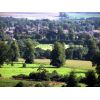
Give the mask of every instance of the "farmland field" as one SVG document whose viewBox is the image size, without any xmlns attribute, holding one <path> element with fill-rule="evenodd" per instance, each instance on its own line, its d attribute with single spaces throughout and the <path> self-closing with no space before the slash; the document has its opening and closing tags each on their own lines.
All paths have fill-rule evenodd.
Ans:
<svg viewBox="0 0 100 100">
<path fill-rule="evenodd" d="M 36 48 L 40 48 L 44 50 L 52 50 L 53 44 L 40 44 L 36 46 Z M 83 46 L 81 45 L 69 45 L 65 44 L 65 49 L 69 48 L 70 46 L 81 47 Z"/>
<path fill-rule="evenodd" d="M 89 61 L 72 60 L 66 60 L 65 66 L 63 66 L 60 68 L 56 68 L 53 66 L 49 65 L 50 61 L 49 59 L 35 59 L 35 63 L 33 64 L 26 64 L 26 68 L 21 67 L 23 66 L 23 64 L 24 60 L 22 59 L 20 59 L 20 62 L 14 62 L 14 64 L 12 67 L 11 64 L 7 64 L 9 65 L 5 64 L 3 65 L 1 69 L 0 67 L 0 73 L 2 76 L 0 79 L 0 87 L 7 87 L 5 86 L 9 87 L 14 86 L 19 82 L 21 81 L 21 83 L 22 81 L 25 87 L 29 87 L 36 86 L 34 85 L 39 83 L 44 84 L 49 84 L 49 86 L 56 87 L 54 86 L 59 87 L 60 87 L 66 83 L 62 82 L 48 81 L 43 82 L 45 81 L 38 82 L 40 81 L 23 80 L 19 80 L 19 79 L 16 80 L 11 77 L 17 75 L 22 74 L 28 75 L 32 72 L 37 72 L 37 68 L 38 70 L 39 66 L 43 66 L 47 71 L 51 73 L 52 72 L 55 70 L 61 75 L 65 75 L 71 73 L 69 72 L 74 71 L 76 73 L 77 77 L 82 77 L 80 76 L 84 77 L 85 76 L 85 72 L 87 72 L 87 71 L 92 69 L 93 71 L 94 69 L 94 67 L 92 67 L 92 63 Z M 82 86 L 84 86 L 84 84 L 79 84 Z"/>
<path fill-rule="evenodd" d="M 56 68 L 50 65 L 49 64 L 50 60 L 48 59 L 36 59 L 35 62 L 35 64 L 29 64 L 25 65 L 27 66 L 26 68 L 22 68 L 22 64 L 24 63 L 19 62 L 21 63 L 14 63 L 14 66 L 11 66 L 11 64 L 4 64 L 3 68 L 0 69 L 0 74 L 4 77 L 12 77 L 13 75 L 24 74 L 29 75 L 30 72 L 37 71 L 38 67 L 42 65 L 43 67 L 44 65 L 45 69 L 49 71 L 50 72 L 54 71 L 55 70 L 60 74 L 64 75 L 70 73 L 68 72 L 74 71 L 76 72 L 78 76 L 83 75 L 85 74 L 83 73 L 90 69 L 94 69 L 94 67 L 92 67 L 92 63 L 89 61 L 85 61 L 71 60 L 67 60 L 65 64 L 66 65 L 60 68 Z"/>
</svg>

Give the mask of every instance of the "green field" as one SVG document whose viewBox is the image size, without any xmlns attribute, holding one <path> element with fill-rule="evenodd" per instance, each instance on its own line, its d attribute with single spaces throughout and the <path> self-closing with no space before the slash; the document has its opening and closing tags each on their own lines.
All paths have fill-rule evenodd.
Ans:
<svg viewBox="0 0 100 100">
<path fill-rule="evenodd" d="M 66 65 L 60 68 L 56 68 L 50 65 L 49 64 L 50 60 L 48 59 L 36 59 L 35 62 L 35 64 L 28 64 L 27 65 L 26 64 L 27 68 L 22 68 L 22 64 L 24 63 L 19 62 L 21 63 L 14 63 L 14 66 L 11 66 L 11 64 L 3 64 L 5 65 L 1 68 L 0 69 L 0 74 L 4 77 L 12 77 L 13 75 L 24 74 L 28 75 L 29 73 L 33 71 L 37 71 L 38 67 L 42 65 L 46 68 L 45 69 L 49 71 L 50 72 L 54 71 L 55 70 L 60 74 L 64 75 L 70 73 L 68 72 L 74 71 L 79 75 L 84 75 L 84 71 L 85 72 L 90 69 L 94 69 L 94 67 L 92 67 L 92 63 L 89 61 L 85 61 L 71 60 L 67 60 L 65 64 Z"/>
<path fill-rule="evenodd" d="M 72 60 L 66 60 L 65 66 L 63 66 L 60 68 L 56 68 L 53 66 L 49 65 L 50 61 L 49 59 L 35 59 L 35 64 L 28 64 L 27 63 L 26 68 L 22 68 L 23 63 L 23 59 L 20 59 L 20 62 L 14 62 L 14 64 L 12 67 L 11 64 L 7 64 L 9 65 L 5 64 L 3 65 L 1 69 L 0 67 L 0 73 L 2 76 L 0 79 L 0 86 L 3 87 L 1 86 L 5 87 L 4 86 L 10 87 L 8 86 L 16 86 L 14 85 L 21 81 L 23 82 L 26 87 L 29 86 L 33 86 L 37 83 L 39 83 L 38 81 L 36 82 L 37 81 L 21 80 L 16 80 L 12 79 L 12 76 L 21 74 L 30 75 L 28 74 L 34 71 L 35 73 L 40 65 L 41 67 L 41 65 L 45 67 L 45 69 L 49 71 L 50 73 L 55 70 L 60 74 L 63 75 L 69 74 L 71 71 L 75 71 L 75 72 L 78 77 L 83 76 L 83 77 L 85 76 L 85 72 L 92 69 L 94 70 L 94 67 L 92 67 L 92 63 L 89 61 Z M 53 82 L 51 82 L 49 83 L 53 85 L 50 86 L 63 86 L 61 85 L 65 83 L 57 82 L 59 83 L 55 82 L 57 83 Z"/>
<path fill-rule="evenodd" d="M 52 50 L 53 44 L 40 44 L 36 46 L 36 48 L 40 48 L 44 50 Z M 77 47 L 82 47 L 82 45 L 67 45 L 66 43 L 65 48 L 66 49 L 70 47 L 70 46 Z"/>
</svg>

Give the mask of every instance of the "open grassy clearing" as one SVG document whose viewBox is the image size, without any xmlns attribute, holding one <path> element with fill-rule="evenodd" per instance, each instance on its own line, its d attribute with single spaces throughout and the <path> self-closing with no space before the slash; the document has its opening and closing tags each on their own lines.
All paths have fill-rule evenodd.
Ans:
<svg viewBox="0 0 100 100">
<path fill-rule="evenodd" d="M 76 69 L 74 68 L 79 69 L 86 69 L 86 70 L 90 69 L 94 69 L 94 67 L 92 67 L 92 62 L 91 61 L 87 61 L 77 60 L 66 60 L 64 67 L 68 68 L 72 68 Z M 35 63 L 38 64 L 45 64 L 49 65 L 50 64 L 50 60 L 48 59 L 35 59 Z"/>
<path fill-rule="evenodd" d="M 94 67 L 92 67 L 92 63 L 90 61 L 86 61 L 72 60 L 67 60 L 65 66 L 60 68 L 56 68 L 50 65 L 49 66 L 50 60 L 48 59 L 36 59 L 35 62 L 35 64 L 29 64 L 25 65 L 27 66 L 26 68 L 22 68 L 23 62 L 20 62 L 14 63 L 14 66 L 11 66 L 11 64 L 4 64 L 3 68 L 0 68 L 0 74 L 4 77 L 12 77 L 13 75 L 17 75 L 22 74 L 29 75 L 29 73 L 34 71 L 35 72 L 37 71 L 38 67 L 42 65 L 42 66 L 46 67 L 44 68 L 50 72 L 54 71 L 55 69 L 59 74 L 63 75 L 68 74 L 72 71 L 75 71 L 78 76 L 84 76 L 84 74 L 87 70 L 92 69 L 94 69 Z"/>
<path fill-rule="evenodd" d="M 52 50 L 53 44 L 40 44 L 36 46 L 36 48 L 40 48 L 44 50 Z M 82 47 L 82 45 L 67 45 L 66 43 L 65 48 L 66 49 L 70 47 L 70 46 L 77 47 Z"/>
<path fill-rule="evenodd" d="M 54 87 L 60 87 L 65 84 L 64 82 L 44 81 L 38 82 L 40 81 L 36 81 L 26 80 L 28 79 L 24 80 L 20 80 L 18 79 L 16 80 L 11 77 L 16 75 L 23 74 L 28 75 L 32 72 L 36 72 L 39 67 L 40 66 L 44 66 L 46 70 L 50 72 L 50 73 L 55 70 L 61 75 L 65 75 L 70 73 L 71 71 L 75 71 L 75 72 L 78 77 L 82 76 L 83 77 L 85 76 L 85 72 L 88 72 L 86 71 L 93 69 L 94 71 L 94 67 L 92 67 L 92 63 L 89 61 L 72 60 L 66 60 L 65 66 L 64 66 L 60 68 L 56 68 L 50 65 L 49 66 L 50 60 L 48 59 L 35 59 L 35 64 L 26 64 L 26 68 L 22 68 L 24 62 L 23 58 L 22 60 L 21 58 L 19 62 L 14 62 L 14 64 L 12 67 L 11 64 L 3 64 L 5 65 L 1 68 L 0 69 L 0 73 L 2 76 L 0 79 L 0 87 L 10 87 L 14 86 L 19 82 L 23 82 L 25 88 L 26 87 L 33 87 L 38 83 L 50 84 L 49 85 L 49 86 Z M 80 83 L 79 82 L 80 86 L 84 87 L 85 85 Z"/>
<path fill-rule="evenodd" d="M 36 72 L 38 68 L 1 68 L 0 71 L 0 75 L 1 73 L 2 77 L 8 77 L 8 78 L 13 76 L 16 75 L 22 74 L 29 75 L 29 73 L 34 71 L 35 72 Z M 74 70 L 70 68 L 46 68 L 46 71 L 47 69 L 50 73 L 51 72 L 55 70 L 60 74 L 63 75 L 68 74 L 72 71 L 75 71 L 78 76 L 84 76 L 84 72 L 86 72 L 86 70 L 74 69 Z"/>
</svg>

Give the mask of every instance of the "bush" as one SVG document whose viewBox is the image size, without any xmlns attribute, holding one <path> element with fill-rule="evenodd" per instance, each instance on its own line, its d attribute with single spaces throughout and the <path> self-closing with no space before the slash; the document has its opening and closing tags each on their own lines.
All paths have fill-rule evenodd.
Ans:
<svg viewBox="0 0 100 100">
<path fill-rule="evenodd" d="M 97 82 L 96 74 L 93 70 L 89 70 L 91 71 L 86 72 L 85 77 L 85 83 L 86 83 L 88 87 L 92 87 L 96 86 Z"/>
<path fill-rule="evenodd" d="M 2 77 L 1 73 L 0 76 L 1 77 Z"/>
<path fill-rule="evenodd" d="M 42 81 L 40 80 L 49 81 L 50 79 L 50 74 L 45 70 L 41 72 L 33 72 L 29 74 L 29 78 L 37 81 Z"/>
<path fill-rule="evenodd" d="M 42 83 L 38 83 L 34 85 L 36 86 L 34 87 L 44 87 Z"/>
<path fill-rule="evenodd" d="M 68 87 L 77 87 L 78 85 L 78 80 L 75 74 L 75 72 L 71 72 L 69 76 L 68 77 L 67 83 L 66 81 Z"/>
<path fill-rule="evenodd" d="M 98 75 L 97 82 L 97 86 L 100 87 L 100 75 Z"/>
<path fill-rule="evenodd" d="M 11 62 L 11 66 L 14 66 L 14 64 L 15 63 Z"/>
<path fill-rule="evenodd" d="M 26 68 L 26 63 L 23 63 L 23 66 L 21 67 Z"/>
<path fill-rule="evenodd" d="M 23 82 L 19 82 L 14 86 L 17 87 L 24 87 L 24 86 Z"/>
<path fill-rule="evenodd" d="M 50 79 L 53 81 L 60 81 L 62 78 L 62 76 L 58 74 L 56 70 L 54 70 L 50 75 Z"/>
<path fill-rule="evenodd" d="M 18 79 L 28 79 L 29 77 L 28 76 L 23 74 L 20 74 L 16 76 L 12 76 L 13 78 Z"/>
<path fill-rule="evenodd" d="M 68 75 L 67 74 L 63 76 L 60 80 L 62 82 L 67 82 L 68 80 Z"/>
<path fill-rule="evenodd" d="M 39 83 L 35 84 L 35 87 L 49 87 L 51 86 L 47 83 Z"/>
</svg>

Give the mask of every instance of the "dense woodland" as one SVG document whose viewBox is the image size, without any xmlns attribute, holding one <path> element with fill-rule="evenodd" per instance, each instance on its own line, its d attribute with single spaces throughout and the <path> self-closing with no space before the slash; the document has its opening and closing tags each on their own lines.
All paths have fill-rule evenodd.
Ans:
<svg viewBox="0 0 100 100">
<path fill-rule="evenodd" d="M 40 43 L 43 44 L 54 44 L 54 42 L 59 41 L 63 42 L 66 44 L 71 45 L 69 46 L 71 47 L 66 50 L 65 51 L 67 56 L 65 57 L 68 59 L 89 59 L 89 55 L 91 56 L 96 49 L 98 51 L 100 48 L 100 17 L 85 18 L 77 19 L 71 19 L 68 15 L 64 13 L 60 13 L 59 15 L 59 19 L 57 20 L 52 20 L 46 19 L 36 20 L 22 19 L 24 18 L 19 19 L 10 17 L 0 17 L 0 40 L 9 43 L 13 40 L 15 40 L 18 44 L 20 50 L 20 54 L 22 58 L 24 55 L 25 41 L 30 38 L 35 46 Z M 36 51 L 38 52 L 35 52 L 36 58 L 50 58 L 50 56 L 49 56 L 51 51 L 49 50 L 45 51 L 40 48 L 36 48 Z M 70 46 L 73 45 L 81 45 L 81 47 Z"/>
</svg>

